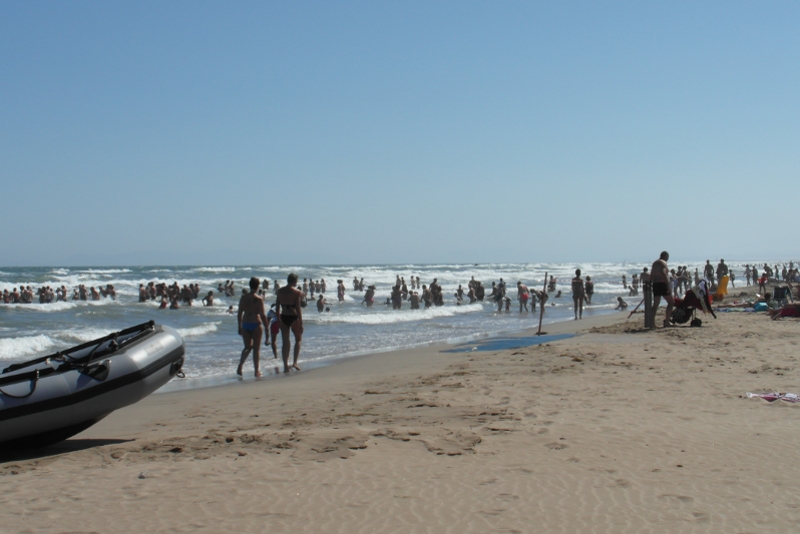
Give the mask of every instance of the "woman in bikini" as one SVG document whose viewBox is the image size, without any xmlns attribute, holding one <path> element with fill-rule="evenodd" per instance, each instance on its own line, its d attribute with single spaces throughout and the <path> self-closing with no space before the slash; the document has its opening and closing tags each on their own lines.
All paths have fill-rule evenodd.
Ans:
<svg viewBox="0 0 800 534">
<path fill-rule="evenodd" d="M 291 369 L 288 364 L 289 353 L 291 347 L 290 332 L 294 334 L 295 342 L 292 368 L 299 370 L 298 361 L 301 346 L 303 327 L 301 300 L 303 295 L 296 287 L 298 279 L 296 273 L 290 273 L 287 278 L 288 283 L 277 292 L 276 307 L 282 339 L 282 355 L 284 366 L 284 373 L 289 373 Z"/>
<path fill-rule="evenodd" d="M 244 342 L 244 347 L 237 370 L 237 375 L 242 376 L 243 365 L 252 350 L 256 378 L 263 375 L 259 370 L 260 362 L 260 343 L 265 326 L 269 324 L 265 314 L 263 299 L 257 293 L 260 286 L 260 279 L 252 277 L 249 284 L 251 291 L 241 297 L 238 310 L 238 331 Z"/>
</svg>

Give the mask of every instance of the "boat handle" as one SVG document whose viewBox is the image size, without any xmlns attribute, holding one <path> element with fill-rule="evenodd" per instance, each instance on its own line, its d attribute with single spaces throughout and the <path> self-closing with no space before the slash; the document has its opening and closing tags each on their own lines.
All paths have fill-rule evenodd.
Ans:
<svg viewBox="0 0 800 534">
<path fill-rule="evenodd" d="M 10 394 L 0 389 L 0 394 L 12 398 L 17 398 L 19 399 L 28 397 L 34 393 L 39 379 L 39 371 L 38 369 L 30 373 L 25 373 L 28 375 L 34 375 L 29 377 L 32 383 L 30 392 L 24 395 L 16 395 Z M 17 378 L 16 376 L 12 378 Z"/>
</svg>

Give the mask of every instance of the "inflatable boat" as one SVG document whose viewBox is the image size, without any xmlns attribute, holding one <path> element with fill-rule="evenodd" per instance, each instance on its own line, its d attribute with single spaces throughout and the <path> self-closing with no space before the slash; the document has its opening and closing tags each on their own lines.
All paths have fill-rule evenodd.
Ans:
<svg viewBox="0 0 800 534">
<path fill-rule="evenodd" d="M 36 448 L 62 441 L 86 429 L 115 410 L 134 403 L 149 395 L 181 372 L 184 359 L 184 345 L 181 337 L 175 329 L 151 321 L 54 354 L 6 367 L 0 375 L 0 449 Z"/>
</svg>

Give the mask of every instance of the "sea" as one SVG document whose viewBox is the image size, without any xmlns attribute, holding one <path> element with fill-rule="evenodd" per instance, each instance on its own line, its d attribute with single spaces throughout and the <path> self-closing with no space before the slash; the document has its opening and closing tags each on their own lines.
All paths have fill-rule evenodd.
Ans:
<svg viewBox="0 0 800 534">
<path fill-rule="evenodd" d="M 59 287 L 64 284 L 70 291 L 81 284 L 98 287 L 113 284 L 117 292 L 116 300 L 54 302 L 47 304 L 0 304 L 0 366 L 43 356 L 149 320 L 175 327 L 185 340 L 186 354 L 183 379 L 174 379 L 162 391 L 218 385 L 236 381 L 235 371 L 243 344 L 237 333 L 236 316 L 228 313 L 229 306 L 236 308 L 241 292 L 252 276 L 271 280 L 267 303 L 275 302 L 271 289 L 276 279 L 284 286 L 288 273 L 295 272 L 301 279 L 326 280 L 330 312 L 318 313 L 313 301 L 304 311 L 304 333 L 300 364 L 303 369 L 330 364 L 347 357 L 441 343 L 457 344 L 488 337 L 512 334 L 538 326 L 541 313 L 519 313 L 515 284 L 520 280 L 531 288 L 543 289 L 545 274 L 555 276 L 563 296 L 556 298 L 552 292 L 543 319 L 544 324 L 573 319 L 574 312 L 569 283 L 578 267 L 596 283 L 593 303 L 585 308 L 584 317 L 614 312 L 617 297 L 622 296 L 633 309 L 642 297 L 629 297 L 621 282 L 623 273 L 628 281 L 647 264 L 627 263 L 552 263 L 495 264 L 322 265 L 174 266 L 0 268 L 0 291 L 22 285 Z M 138 286 L 152 281 L 183 284 L 199 283 L 201 297 L 211 290 L 215 293 L 214 306 L 204 307 L 199 300 L 178 310 L 160 309 L 158 301 L 138 302 Z M 404 277 L 410 289 L 410 277 L 417 277 L 426 285 L 437 278 L 444 291 L 444 306 L 412 311 L 406 301 L 400 311 L 384 305 L 397 276 Z M 488 296 L 493 282 L 505 281 L 512 301 L 510 312 L 498 312 L 493 302 L 457 305 L 454 295 L 459 284 L 465 289 L 472 276 L 483 283 Z M 376 286 L 375 305 L 370 309 L 362 304 L 364 293 L 353 290 L 353 277 Z M 262 372 L 269 376 L 279 370 L 269 348 L 262 346 Z M 227 298 L 216 290 L 228 281 L 235 283 L 236 295 Z M 345 302 L 337 303 L 336 280 L 343 279 L 346 289 Z M 252 358 L 245 367 L 245 380 L 253 376 Z"/>
</svg>

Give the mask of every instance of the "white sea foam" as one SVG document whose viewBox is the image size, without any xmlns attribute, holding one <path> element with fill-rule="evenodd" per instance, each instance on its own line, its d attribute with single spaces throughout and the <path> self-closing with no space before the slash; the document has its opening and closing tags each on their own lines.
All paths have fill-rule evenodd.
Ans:
<svg viewBox="0 0 800 534">
<path fill-rule="evenodd" d="M 322 324 L 329 323 L 343 323 L 372 325 L 393 324 L 397 323 L 428 320 L 485 311 L 481 304 L 473 304 L 462 306 L 432 307 L 427 310 L 413 310 L 409 309 L 389 312 L 376 310 L 372 312 L 345 314 L 323 314 L 311 320 Z"/>
<path fill-rule="evenodd" d="M 197 326 L 186 328 L 178 329 L 179 334 L 184 338 L 189 337 L 196 337 L 206 335 L 217 331 L 219 326 L 222 322 L 211 322 L 209 323 L 205 323 Z"/>
<path fill-rule="evenodd" d="M 223 273 L 224 272 L 235 272 L 237 268 L 231 267 L 198 267 L 196 268 L 190 269 L 195 272 Z"/>
<path fill-rule="evenodd" d="M 30 355 L 45 352 L 55 344 L 51 338 L 42 334 L 33 336 L 6 338 L 0 338 L 0 360 L 18 361 Z"/>
<path fill-rule="evenodd" d="M 129 269 L 94 269 L 90 268 L 85 270 L 79 270 L 78 273 L 99 274 L 113 274 L 128 273 L 133 272 Z"/>
<path fill-rule="evenodd" d="M 78 328 L 57 332 L 56 337 L 64 340 L 70 344 L 81 343 L 92 341 L 96 339 L 101 338 L 113 332 L 112 330 L 93 328 Z"/>
<path fill-rule="evenodd" d="M 32 303 L 30 304 L 3 304 L 3 306 L 20 310 L 29 310 L 39 312 L 59 312 L 74 308 L 79 305 L 75 302 L 62 302 L 54 302 L 47 304 Z"/>
</svg>

